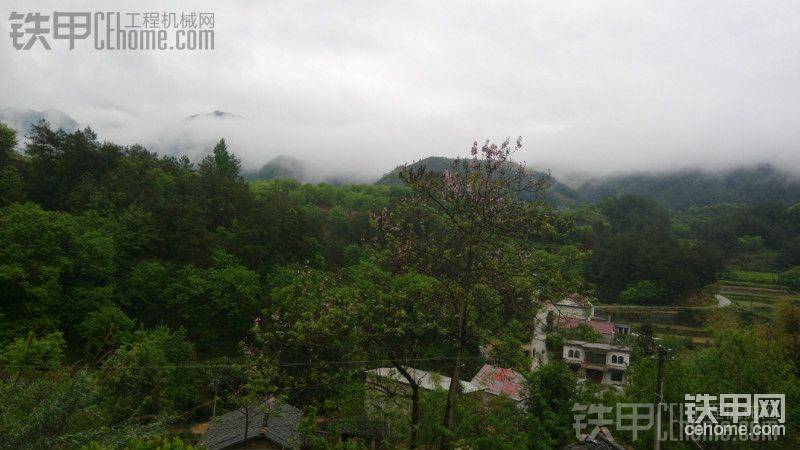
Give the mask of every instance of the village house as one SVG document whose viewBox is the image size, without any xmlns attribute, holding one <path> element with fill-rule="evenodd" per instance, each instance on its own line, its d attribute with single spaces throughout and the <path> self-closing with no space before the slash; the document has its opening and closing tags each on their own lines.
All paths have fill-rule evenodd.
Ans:
<svg viewBox="0 0 800 450">
<path fill-rule="evenodd" d="M 607 343 L 612 343 L 615 335 L 615 324 L 609 321 L 604 321 L 592 319 L 582 319 L 571 317 L 560 317 L 556 319 L 555 325 L 559 328 L 574 329 L 584 325 L 590 328 L 596 332 L 601 336 L 601 341 Z"/>
<path fill-rule="evenodd" d="M 271 397 L 265 401 L 240 408 L 193 427 L 193 433 L 201 435 L 204 448 L 211 450 L 254 450 L 297 449 L 306 447 L 306 440 L 299 430 L 300 423 L 303 419 L 303 414 L 299 409 Z M 315 434 L 333 445 L 353 440 L 357 440 L 368 448 L 375 449 L 387 433 L 387 427 L 384 422 L 368 420 L 361 418 L 347 418 L 331 419 L 317 416 L 314 423 Z"/>
<path fill-rule="evenodd" d="M 235 449 L 256 449 L 263 450 L 300 448 L 302 442 L 298 429 L 298 425 L 303 416 L 300 410 L 290 405 L 278 401 L 274 397 L 263 402 L 243 407 L 218 417 L 209 422 L 203 440 L 203 445 L 210 450 Z"/>
<path fill-rule="evenodd" d="M 616 323 L 615 322 L 614 327 L 615 334 L 620 335 L 627 335 L 631 333 L 631 329 L 630 325 L 626 324 Z"/>
<path fill-rule="evenodd" d="M 595 343 L 573 340 L 564 341 L 562 357 L 564 362 L 581 378 L 604 384 L 615 385 L 626 385 L 627 381 L 625 373 L 630 362 L 631 352 L 630 347 L 603 343 Z"/>
<path fill-rule="evenodd" d="M 500 396 L 504 395 L 516 402 L 522 401 L 524 397 L 524 385 L 525 379 L 521 374 L 511 369 L 496 367 L 485 363 L 470 382 L 472 384 L 483 390 L 483 398 L 487 401 Z"/>
<path fill-rule="evenodd" d="M 553 304 L 554 309 L 558 317 L 571 317 L 579 319 L 592 319 L 595 315 L 595 307 L 589 299 L 588 297 L 577 293 L 574 293 Z"/>
<path fill-rule="evenodd" d="M 366 371 L 366 385 L 365 408 L 369 418 L 387 419 L 396 414 L 407 414 L 410 408 L 411 387 L 408 380 L 395 367 L 383 367 Z M 450 388 L 451 378 L 440 374 L 409 367 L 405 369 L 423 392 L 445 392 Z M 482 396 L 483 389 L 470 382 L 461 381 L 461 395 L 473 395 Z"/>
</svg>

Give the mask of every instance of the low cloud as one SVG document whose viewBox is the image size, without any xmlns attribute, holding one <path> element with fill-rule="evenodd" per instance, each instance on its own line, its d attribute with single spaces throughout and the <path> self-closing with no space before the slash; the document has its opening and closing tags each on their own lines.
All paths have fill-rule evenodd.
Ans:
<svg viewBox="0 0 800 450">
<path fill-rule="evenodd" d="M 584 176 L 638 170 L 660 171 L 693 167 L 722 168 L 765 161 L 800 173 L 800 131 L 800 55 L 796 44 L 800 39 L 800 2 L 788 1 L 572 2 L 505 1 L 491 5 L 413 1 L 385 2 L 361 1 L 304 6 L 287 0 L 257 5 L 242 1 L 183 4 L 104 2 L 103 11 L 210 11 L 216 13 L 215 51 L 105 52 L 93 50 L 90 42 L 77 42 L 74 52 L 66 49 L 17 51 L 8 42 L 8 21 L 0 21 L 2 72 L 0 76 L 0 106 L 38 110 L 61 109 L 82 126 L 91 125 L 102 138 L 126 144 L 140 143 L 166 153 L 186 153 L 196 160 L 223 136 L 251 170 L 280 155 L 312 161 L 324 171 L 376 178 L 399 164 L 432 155 L 465 155 L 473 140 L 522 135 L 527 146 L 517 157 L 534 167 Z M 10 0 L 5 10 L 18 12 L 65 10 L 62 2 Z M 185 120 L 187 116 L 221 110 L 241 117 L 236 120 Z M 71 2 L 69 11 L 96 11 L 95 2 Z"/>
</svg>

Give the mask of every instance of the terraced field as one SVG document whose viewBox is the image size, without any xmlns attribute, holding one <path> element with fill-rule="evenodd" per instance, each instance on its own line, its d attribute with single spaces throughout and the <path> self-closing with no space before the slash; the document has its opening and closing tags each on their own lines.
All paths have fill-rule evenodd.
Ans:
<svg viewBox="0 0 800 450">
<path fill-rule="evenodd" d="M 719 299 L 713 294 L 718 294 L 731 301 L 731 308 L 738 312 L 745 322 L 767 323 L 774 320 L 774 309 L 780 302 L 788 300 L 800 306 L 800 293 L 791 292 L 784 286 L 777 284 L 777 274 L 770 272 L 744 271 L 735 270 L 726 273 L 722 280 L 707 291 L 707 301 L 698 305 L 684 306 L 597 305 L 598 310 L 611 314 L 615 321 L 629 324 L 636 330 L 644 323 L 650 323 L 656 336 L 674 342 L 685 342 L 690 341 L 695 345 L 706 345 L 712 340 L 705 325 L 706 319 L 720 306 Z"/>
<path fill-rule="evenodd" d="M 733 306 L 739 310 L 743 318 L 748 321 L 765 322 L 774 320 L 774 308 L 779 302 L 787 300 L 800 305 L 800 294 L 791 292 L 783 286 L 775 284 L 776 274 L 768 272 L 743 272 L 739 271 L 728 274 L 719 284 L 719 292 L 732 300 Z"/>
</svg>

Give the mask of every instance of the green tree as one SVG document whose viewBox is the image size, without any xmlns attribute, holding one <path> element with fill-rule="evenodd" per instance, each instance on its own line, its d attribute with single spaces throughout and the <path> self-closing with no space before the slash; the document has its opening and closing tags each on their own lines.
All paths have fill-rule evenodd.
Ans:
<svg viewBox="0 0 800 450">
<path fill-rule="evenodd" d="M 15 203 L 22 202 L 26 199 L 24 181 L 16 168 L 11 166 L 5 166 L 0 165 L 0 207 Z"/>
<path fill-rule="evenodd" d="M 442 286 L 436 307 L 447 311 L 451 321 L 441 324 L 448 334 L 448 343 L 454 350 L 453 361 L 448 374 L 454 381 L 461 378 L 463 359 L 472 346 L 499 330 L 511 317 L 528 320 L 525 316 L 534 312 L 537 283 L 525 269 L 531 266 L 531 255 L 521 248 L 517 239 L 528 239 L 550 233 L 555 234 L 557 222 L 541 202 L 521 200 L 521 196 L 535 197 L 541 193 L 547 182 L 508 160 L 512 150 L 522 147 L 519 139 L 515 147 L 507 141 L 498 146 L 494 144 L 473 145 L 471 158 L 455 161 L 450 168 L 441 172 L 429 172 L 424 166 L 402 170 L 401 177 L 412 192 L 375 219 L 381 236 L 380 247 L 385 253 L 387 266 L 396 271 L 412 271 L 438 279 Z M 459 383 L 452 383 L 445 406 L 443 446 L 449 447 L 447 434 L 453 431 Z"/>
<path fill-rule="evenodd" d="M 246 343 L 245 350 L 251 369 L 250 389 L 265 395 L 279 389 L 290 404 L 300 407 L 312 406 L 325 412 L 336 407 L 327 400 L 335 401 L 345 396 L 344 392 L 356 378 L 360 382 L 360 377 L 354 378 L 361 368 L 338 363 L 353 360 L 355 355 L 355 343 L 348 333 L 352 318 L 342 305 L 353 295 L 340 274 L 313 269 L 283 268 L 272 276 L 270 281 L 274 286 L 269 295 L 269 301 L 260 317 L 255 320 L 252 339 Z"/>
<path fill-rule="evenodd" d="M 12 164 L 15 158 L 15 148 L 17 143 L 16 132 L 4 124 L 0 122 L 0 207 L 4 206 L 11 203 L 21 201 L 25 198 L 24 189 L 24 182 L 21 176 L 17 170 Z"/>
<path fill-rule="evenodd" d="M 667 296 L 665 290 L 649 280 L 642 280 L 632 284 L 621 293 L 620 298 L 624 303 L 642 305 L 653 305 L 663 303 L 663 299 Z"/>
<path fill-rule="evenodd" d="M 136 332 L 131 342 L 125 345 L 103 362 L 100 373 L 101 379 L 100 390 L 105 406 L 113 418 L 118 420 L 133 419 L 140 422 L 148 422 L 165 413 L 181 413 L 195 406 L 197 390 L 193 382 L 193 346 L 186 338 L 186 333 L 182 330 L 173 331 L 165 327 L 157 327 L 153 330 Z"/>
<path fill-rule="evenodd" d="M 412 273 L 396 275 L 385 271 L 370 263 L 364 262 L 348 270 L 347 277 L 352 289 L 344 299 L 343 307 L 352 315 L 350 331 L 360 353 L 366 355 L 368 360 L 385 361 L 381 366 L 391 366 L 404 378 L 410 388 L 409 435 L 407 443 L 409 448 L 417 448 L 420 422 L 422 416 L 421 403 L 420 380 L 409 371 L 409 367 L 419 367 L 420 359 L 434 355 L 440 351 L 442 335 L 438 324 L 442 322 L 442 311 L 437 309 L 436 298 L 441 286 L 439 281 L 431 277 Z"/>
<path fill-rule="evenodd" d="M 211 228 L 215 229 L 220 226 L 230 226 L 234 217 L 241 214 L 247 206 L 249 190 L 240 175 L 241 165 L 239 159 L 228 151 L 227 145 L 222 138 L 216 145 L 211 153 L 202 160 L 198 168 L 200 185 L 206 201 L 205 209 L 208 216 Z"/>
<path fill-rule="evenodd" d="M 800 291 L 800 266 L 795 266 L 779 275 L 778 280 L 779 283 L 788 287 L 794 291 Z"/>
<path fill-rule="evenodd" d="M 15 339 L 0 351 L 0 362 L 7 373 L 14 374 L 14 379 L 21 374 L 26 376 L 43 372 L 58 370 L 64 356 L 65 344 L 62 333 L 58 332 L 53 332 L 38 338 L 31 332 L 26 338 L 19 337 Z"/>
<path fill-rule="evenodd" d="M 66 213 L 46 211 L 34 203 L 12 205 L 0 210 L 0 274 L 0 310 L 8 322 L 0 333 L 10 335 L 16 332 L 39 329 L 49 330 L 60 328 L 69 341 L 74 334 L 74 328 L 86 313 L 96 308 L 95 299 L 108 296 L 116 273 L 114 261 L 116 249 L 113 239 L 94 216 L 78 217 Z"/>
<path fill-rule="evenodd" d="M 9 163 L 13 156 L 14 150 L 17 144 L 16 131 L 4 124 L 0 122 L 0 168 L 4 167 Z"/>
<path fill-rule="evenodd" d="M 93 355 L 97 358 L 101 357 L 102 353 L 118 347 L 130 339 L 135 323 L 117 305 L 103 305 L 96 310 L 88 313 L 78 326 L 78 332 L 84 342 L 84 347 L 87 354 Z"/>
<path fill-rule="evenodd" d="M 796 306 L 789 300 L 784 300 L 777 305 L 775 309 L 775 316 L 777 320 L 778 329 L 785 341 L 785 345 L 789 356 L 797 368 L 800 368 L 800 308 Z"/>
<path fill-rule="evenodd" d="M 527 375 L 526 380 L 526 391 L 527 395 L 524 401 L 526 415 L 525 420 L 525 425 L 528 437 L 528 448 L 544 449 L 558 448 L 574 440 L 575 433 L 572 424 L 573 406 L 578 399 L 577 380 L 565 364 L 551 362 L 541 367 L 536 371 Z"/>
<path fill-rule="evenodd" d="M 98 408 L 97 389 L 94 377 L 85 370 L 73 374 L 31 379 L 25 382 L 14 382 L 0 381 L 0 424 L 0 449 L 65 449 L 75 448 L 88 443 L 100 433 L 108 423 L 102 409 Z"/>
<path fill-rule="evenodd" d="M 587 278 L 596 284 L 600 298 L 611 301 L 618 300 L 622 291 L 644 280 L 650 281 L 663 291 L 665 295 L 657 298 L 665 303 L 678 301 L 697 293 L 705 286 L 717 279 L 723 261 L 720 255 L 709 247 L 701 243 L 688 244 L 680 242 L 672 235 L 667 213 L 652 200 L 641 197 L 628 195 L 606 201 L 603 205 L 604 221 L 595 224 L 594 246 L 590 262 L 587 268 Z"/>
</svg>

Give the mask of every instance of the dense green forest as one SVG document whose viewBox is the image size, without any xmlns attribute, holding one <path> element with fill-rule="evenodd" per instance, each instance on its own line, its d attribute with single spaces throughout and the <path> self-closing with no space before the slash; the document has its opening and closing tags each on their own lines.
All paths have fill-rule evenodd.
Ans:
<svg viewBox="0 0 800 450">
<path fill-rule="evenodd" d="M 762 164 L 754 167 L 743 167 L 717 172 L 698 170 L 688 170 L 660 173 L 625 174 L 594 179 L 581 184 L 576 190 L 579 198 L 587 202 L 595 202 L 610 197 L 616 197 L 626 194 L 635 194 L 651 197 L 667 208 L 704 207 L 722 203 L 731 203 L 761 205 L 773 202 L 788 206 L 800 202 L 800 177 L 780 170 L 769 164 Z"/>
<path fill-rule="evenodd" d="M 579 203 L 593 204 L 608 199 L 630 194 L 651 198 L 667 209 L 685 209 L 695 207 L 706 207 L 722 204 L 763 205 L 774 202 L 788 207 L 800 202 L 800 177 L 767 164 L 716 171 L 704 170 L 669 170 L 647 173 L 630 173 L 592 178 L 579 184 L 567 183 L 555 176 L 548 175 L 550 187 L 545 194 L 547 200 L 554 205 L 572 207 Z M 245 173 L 246 179 L 271 179 L 288 178 L 304 181 L 312 178 L 307 162 L 294 158 L 282 156 L 273 159 L 258 170 Z M 454 159 L 445 157 L 428 157 L 412 163 L 411 167 L 425 166 L 432 170 L 440 171 L 449 167 Z M 376 184 L 402 185 L 399 174 L 404 166 L 399 166 L 377 179 Z M 348 184 L 347 176 L 330 177 L 325 181 L 335 184 Z"/>
<path fill-rule="evenodd" d="M 800 207 L 788 205 L 791 195 L 777 195 L 777 202 L 727 203 L 710 198 L 670 206 L 713 204 L 671 210 L 648 196 L 617 195 L 596 203 L 561 201 L 573 194 L 547 175 L 523 170 L 510 160 L 514 144 L 474 146 L 472 156 L 458 161 L 433 159 L 405 167 L 374 185 L 305 184 L 289 179 L 245 180 L 238 159 L 222 139 L 200 162 L 155 154 L 140 146 L 122 146 L 100 140 L 91 129 L 67 132 L 37 123 L 21 146 L 15 132 L 0 124 L 0 399 L 0 448 L 148 448 L 164 436 L 186 435 L 186 426 L 272 394 L 306 411 L 311 425 L 315 415 L 345 419 L 363 416 L 364 369 L 411 365 L 466 380 L 485 362 L 480 346 L 492 342 L 494 363 L 524 372 L 531 395 L 522 409 L 503 401 L 475 405 L 454 390 L 416 401 L 417 411 L 393 424 L 392 446 L 441 445 L 468 448 L 556 448 L 573 440 L 571 404 L 597 398 L 593 387 L 578 388 L 568 369 L 556 363 L 534 373 L 520 346 L 529 336 L 538 302 L 580 291 L 596 296 L 599 302 L 649 305 L 701 303 L 704 290 L 730 268 L 781 272 L 785 285 L 800 288 Z M 716 344 L 698 351 L 693 358 L 669 363 L 682 381 L 667 392 L 675 400 L 685 392 L 786 392 L 791 439 L 796 439 L 800 388 L 796 378 L 800 313 L 788 306 L 786 317 L 797 321 L 749 334 L 730 316 L 713 322 Z M 633 393 L 601 395 L 652 402 L 652 336 L 643 335 L 637 346 L 642 363 L 633 368 Z M 735 378 L 726 378 L 732 367 L 743 368 Z"/>
<path fill-rule="evenodd" d="M 560 182 L 550 175 L 529 170 L 530 176 L 543 178 L 547 183 L 547 188 L 542 194 L 545 201 L 552 205 L 572 205 L 577 201 L 577 197 L 574 191 L 564 184 Z M 400 178 L 400 174 L 403 169 L 407 167 L 413 168 L 426 167 L 428 170 L 440 172 L 449 168 L 453 162 L 453 158 L 439 157 L 429 157 L 412 163 L 407 166 L 399 166 L 377 180 L 376 184 L 397 185 L 404 184 Z M 537 200 L 532 196 L 528 196 L 527 199 L 532 200 Z M 524 193 L 522 197 L 527 197 Z"/>
</svg>

